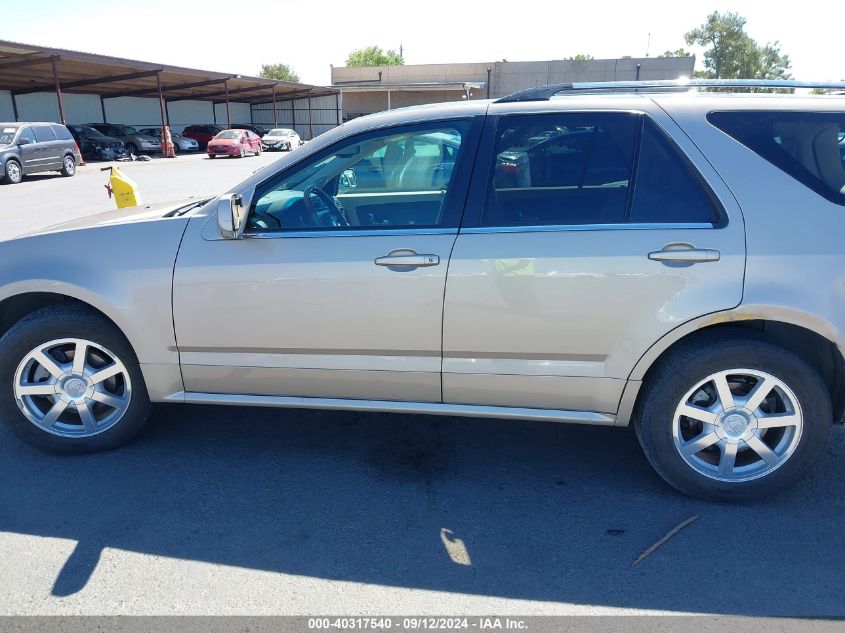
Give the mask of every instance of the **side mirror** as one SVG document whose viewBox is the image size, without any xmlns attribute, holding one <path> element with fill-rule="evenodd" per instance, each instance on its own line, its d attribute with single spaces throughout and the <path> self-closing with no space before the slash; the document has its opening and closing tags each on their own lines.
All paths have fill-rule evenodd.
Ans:
<svg viewBox="0 0 845 633">
<path fill-rule="evenodd" d="M 239 238 L 243 220 L 243 201 L 240 195 L 236 194 L 230 194 L 232 195 L 220 197 L 217 202 L 217 220 L 219 229 L 221 236 L 227 239 L 234 239 Z"/>
<path fill-rule="evenodd" d="M 31 144 L 31 140 L 26 138 L 22 138 L 18 140 L 17 145 L 20 146 Z"/>
</svg>

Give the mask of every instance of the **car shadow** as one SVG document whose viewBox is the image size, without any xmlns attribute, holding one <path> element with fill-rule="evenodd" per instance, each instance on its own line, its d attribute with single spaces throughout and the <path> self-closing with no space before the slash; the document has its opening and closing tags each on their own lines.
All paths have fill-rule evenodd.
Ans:
<svg viewBox="0 0 845 633">
<path fill-rule="evenodd" d="M 359 413 L 157 405 L 151 429 L 127 447 L 108 453 L 77 457 L 43 455 L 0 430 L 0 531 L 77 540 L 77 546 L 55 578 L 53 596 L 68 596 L 85 587 L 105 547 L 156 555 L 329 579 L 481 595 L 628 608 L 748 615 L 845 615 L 840 589 L 845 550 L 841 536 L 845 483 L 839 472 L 845 453 L 845 430 L 837 426 L 825 457 L 810 477 L 788 492 L 756 504 L 730 505 L 699 502 L 672 491 L 650 470 L 630 431 L 525 422 Z M 633 560 L 680 522 L 697 514 L 699 518 L 634 567 Z"/>
</svg>

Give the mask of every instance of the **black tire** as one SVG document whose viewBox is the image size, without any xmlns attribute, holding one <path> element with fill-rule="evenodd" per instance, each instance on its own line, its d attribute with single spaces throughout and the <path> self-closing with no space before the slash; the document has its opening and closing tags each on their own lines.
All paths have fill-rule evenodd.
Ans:
<svg viewBox="0 0 845 633">
<path fill-rule="evenodd" d="M 139 155 L 139 151 L 137 146 L 133 143 L 127 143 L 126 146 L 126 150 L 130 153 L 135 155 Z"/>
<path fill-rule="evenodd" d="M 62 176 L 67 177 L 71 177 L 75 175 L 76 167 L 76 162 L 74 157 L 70 155 L 63 157 L 63 166 L 60 172 Z"/>
<path fill-rule="evenodd" d="M 682 493 L 703 499 L 721 501 L 748 501 L 770 495 L 788 488 L 804 477 L 823 453 L 833 422 L 833 414 L 829 392 L 815 368 L 803 357 L 774 343 L 763 335 L 739 327 L 702 335 L 670 351 L 649 373 L 638 401 L 633 420 L 638 439 L 649 462 L 664 480 Z M 699 473 L 683 459 L 675 444 L 673 433 L 674 412 L 686 393 L 713 373 L 735 368 L 743 368 L 765 372 L 781 380 L 795 394 L 803 414 L 803 428 L 795 450 L 788 459 L 769 473 L 748 481 L 721 481 Z"/>
<path fill-rule="evenodd" d="M 0 338 L 0 421 L 18 437 L 41 450 L 62 454 L 81 454 L 109 450 L 124 444 L 138 434 L 146 424 L 150 409 L 149 398 L 135 353 L 122 333 L 108 320 L 84 306 L 72 304 L 62 304 L 42 308 L 20 320 Z M 13 386 L 17 367 L 26 355 L 40 344 L 63 337 L 83 338 L 104 346 L 118 357 L 128 371 L 132 385 L 129 405 L 122 417 L 113 426 L 98 434 L 86 437 L 66 437 L 55 435 L 37 426 L 23 415 L 16 402 Z"/>
<path fill-rule="evenodd" d="M 20 164 L 17 160 L 11 159 L 6 163 L 5 174 L 2 180 L 3 184 L 17 184 L 21 182 L 23 178 L 23 172 Z M 9 166 L 12 166 L 12 173 L 10 173 Z"/>
</svg>

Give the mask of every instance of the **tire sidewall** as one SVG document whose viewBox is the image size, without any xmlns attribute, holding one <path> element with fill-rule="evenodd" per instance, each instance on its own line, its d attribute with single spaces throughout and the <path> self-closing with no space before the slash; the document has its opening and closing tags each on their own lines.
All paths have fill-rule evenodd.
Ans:
<svg viewBox="0 0 845 633">
<path fill-rule="evenodd" d="M 18 184 L 22 181 L 23 177 L 23 173 L 21 165 L 16 160 L 12 159 L 6 163 L 6 174 L 5 179 L 7 183 L 14 184 Z M 18 175 L 16 179 L 11 177 L 8 170 L 10 164 L 14 164 L 17 168 Z"/>
<path fill-rule="evenodd" d="M 150 406 L 143 376 L 135 355 L 126 339 L 111 323 L 95 314 L 73 309 L 67 310 L 47 308 L 25 318 L 12 327 L 0 340 L 0 420 L 21 439 L 43 450 L 68 454 L 90 453 L 115 448 L 132 438 L 145 424 Z M 22 359 L 39 345 L 60 338 L 83 338 L 107 348 L 121 360 L 128 371 L 132 386 L 130 405 L 120 420 L 106 431 L 90 437 L 72 438 L 57 436 L 41 429 L 25 417 L 18 407 L 14 394 L 15 373 Z"/>
<path fill-rule="evenodd" d="M 694 351 L 695 363 L 691 365 L 681 354 L 658 368 L 635 421 L 638 436 L 649 460 L 661 476 L 680 491 L 697 497 L 725 500 L 745 500 L 774 493 L 795 483 L 813 466 L 823 452 L 832 424 L 832 409 L 828 392 L 814 368 L 801 356 L 768 342 L 746 341 L 741 343 L 714 344 Z M 797 447 L 787 461 L 770 473 L 759 478 L 743 482 L 723 482 L 709 478 L 697 472 L 683 460 L 675 445 L 673 435 L 674 413 L 682 398 L 693 386 L 714 373 L 735 368 L 754 369 L 768 373 L 783 381 L 795 394 L 803 415 L 802 433 Z"/>
</svg>

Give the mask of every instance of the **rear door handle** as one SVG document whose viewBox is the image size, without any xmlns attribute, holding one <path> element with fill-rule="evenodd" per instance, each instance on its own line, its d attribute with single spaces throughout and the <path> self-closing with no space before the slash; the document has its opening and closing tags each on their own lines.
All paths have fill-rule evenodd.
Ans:
<svg viewBox="0 0 845 633">
<path fill-rule="evenodd" d="M 402 251 L 396 252 L 394 251 L 385 256 L 378 257 L 374 261 L 375 265 L 390 267 L 426 267 L 439 265 L 440 259 L 439 255 L 429 254 L 418 254 L 414 252 Z"/>
<path fill-rule="evenodd" d="M 695 263 L 700 263 L 711 262 L 720 260 L 720 251 L 712 249 L 698 249 L 694 248 L 674 249 L 664 249 L 660 251 L 649 252 L 648 257 L 650 260 L 664 262 Z"/>
</svg>

